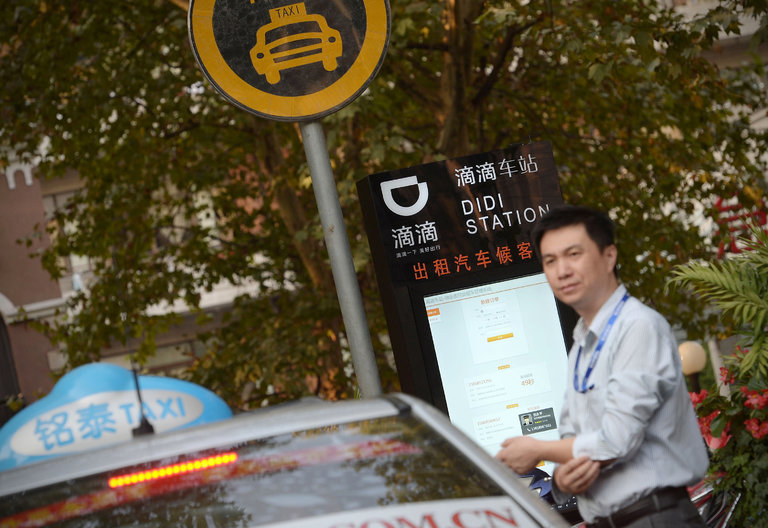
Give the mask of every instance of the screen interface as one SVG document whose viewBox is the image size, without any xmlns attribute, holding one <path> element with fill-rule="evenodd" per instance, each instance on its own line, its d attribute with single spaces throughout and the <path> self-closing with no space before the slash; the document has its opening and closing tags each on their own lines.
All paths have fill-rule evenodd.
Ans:
<svg viewBox="0 0 768 528">
<path fill-rule="evenodd" d="M 497 453 L 503 440 L 511 436 L 532 435 L 541 439 L 559 439 L 558 421 L 564 395 L 567 367 L 567 355 L 555 299 L 543 273 L 423 297 L 449 416 L 452 422 L 491 454 Z M 550 463 L 540 467 L 551 474 L 553 468 Z"/>
</svg>

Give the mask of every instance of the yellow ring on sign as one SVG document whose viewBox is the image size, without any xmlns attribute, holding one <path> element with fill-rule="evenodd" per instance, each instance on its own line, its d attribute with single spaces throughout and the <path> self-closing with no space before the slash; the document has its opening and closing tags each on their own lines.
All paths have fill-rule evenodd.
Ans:
<svg viewBox="0 0 768 528">
<path fill-rule="evenodd" d="M 292 96 L 281 96 L 262 91 L 247 83 L 230 68 L 218 49 L 213 30 L 213 13 L 216 0 L 191 0 L 189 25 L 192 45 L 207 76 L 219 90 L 235 102 L 256 113 L 280 120 L 297 120 L 319 116 L 349 102 L 372 78 L 379 65 L 387 43 L 389 19 L 385 0 L 363 0 L 366 16 L 366 28 L 365 37 L 358 57 L 346 73 L 330 86 L 308 95 Z"/>
</svg>

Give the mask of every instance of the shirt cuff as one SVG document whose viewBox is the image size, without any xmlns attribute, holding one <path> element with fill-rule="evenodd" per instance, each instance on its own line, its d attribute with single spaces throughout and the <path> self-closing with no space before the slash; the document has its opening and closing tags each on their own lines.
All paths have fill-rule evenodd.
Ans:
<svg viewBox="0 0 768 528">
<path fill-rule="evenodd" d="M 602 445 L 598 431 L 587 433 L 577 435 L 574 441 L 572 449 L 572 454 L 574 458 L 585 455 L 591 459 L 599 461 L 606 460 L 610 460 L 616 458 L 616 456 L 606 452 L 605 446 Z"/>
</svg>

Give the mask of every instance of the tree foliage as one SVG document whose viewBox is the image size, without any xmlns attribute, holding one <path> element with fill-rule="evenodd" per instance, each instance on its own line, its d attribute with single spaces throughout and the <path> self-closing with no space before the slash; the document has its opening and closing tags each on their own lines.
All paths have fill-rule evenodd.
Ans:
<svg viewBox="0 0 768 528">
<path fill-rule="evenodd" d="M 71 254 L 89 256 L 98 280 L 71 300 L 70 313 L 44 330 L 66 353 L 70 367 L 97 358 L 109 343 L 138 341 L 140 361 L 154 352 L 156 336 L 178 320 L 150 308 L 182 302 L 195 311 L 203 294 L 222 281 L 258 285 L 262 295 L 240 297 L 215 331 L 201 324 L 209 350 L 190 368 L 190 375 L 242 407 L 314 392 L 335 398 L 353 393 L 343 330 L 297 125 L 257 119 L 227 103 L 204 81 L 189 48 L 184 1 L 61 2 L 10 0 L 0 6 L 0 83 L 0 139 L 10 154 L 39 163 L 39 177 L 54 178 L 76 170 L 86 186 L 50 226 L 53 244 L 39 256 L 54 278 L 63 273 L 59 258 Z M 714 195 L 737 195 L 746 204 L 763 195 L 765 163 L 753 153 L 766 151 L 766 136 L 750 128 L 752 114 L 767 105 L 760 61 L 734 71 L 720 69 L 704 56 L 719 36 L 740 31 L 739 13 L 765 9 L 760 3 L 726 1 L 691 21 L 654 2 L 609 0 L 529 2 L 463 0 L 392 2 L 392 33 L 387 58 L 375 81 L 359 99 L 323 121 L 385 390 L 397 385 L 386 357 L 386 332 L 353 183 L 368 174 L 506 146 L 529 139 L 552 141 L 565 199 L 607 209 L 619 225 L 622 277 L 632 290 L 674 321 L 697 332 L 710 323 L 683 293 L 662 293 L 673 266 L 712 254 L 712 244 L 687 219 Z"/>
</svg>

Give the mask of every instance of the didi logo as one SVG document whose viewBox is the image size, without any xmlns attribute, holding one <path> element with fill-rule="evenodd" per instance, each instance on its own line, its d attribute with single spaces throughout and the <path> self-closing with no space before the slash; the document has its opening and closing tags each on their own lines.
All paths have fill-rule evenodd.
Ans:
<svg viewBox="0 0 768 528">
<path fill-rule="evenodd" d="M 400 216 L 413 216 L 422 210 L 428 201 L 428 185 L 424 182 L 418 182 L 416 175 L 380 183 L 383 200 L 390 211 Z M 406 187 L 416 185 L 419 193 L 416 202 L 409 206 L 404 206 L 397 203 L 393 198 L 392 191 Z"/>
</svg>

